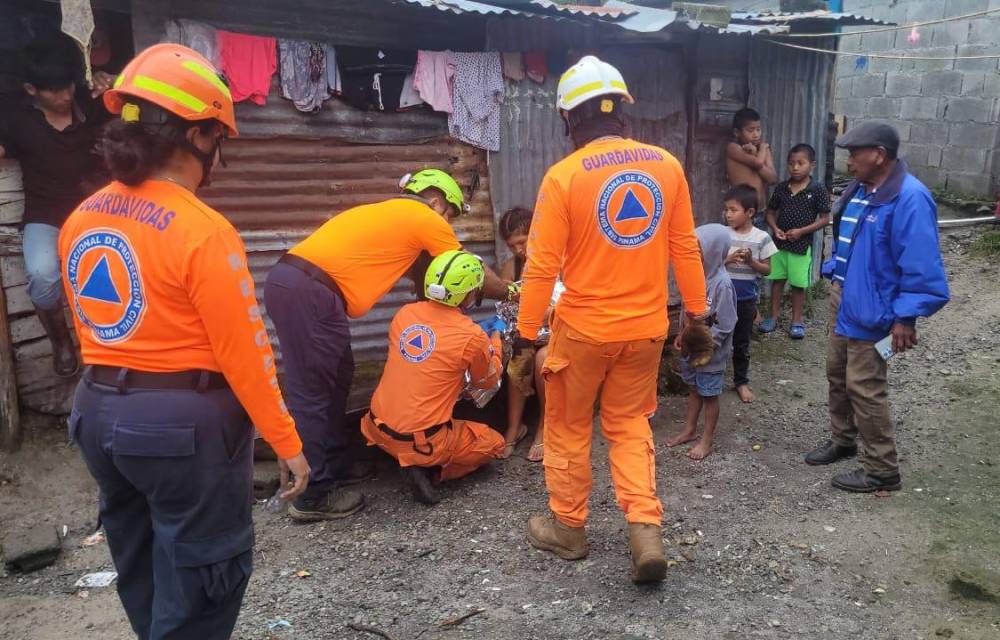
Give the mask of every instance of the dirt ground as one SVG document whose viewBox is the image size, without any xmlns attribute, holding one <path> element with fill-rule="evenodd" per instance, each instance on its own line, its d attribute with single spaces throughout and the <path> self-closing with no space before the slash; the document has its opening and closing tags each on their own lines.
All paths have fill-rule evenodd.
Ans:
<svg viewBox="0 0 1000 640">
<path fill-rule="evenodd" d="M 727 391 L 714 455 L 699 464 L 662 444 L 682 421 L 684 398 L 664 397 L 654 425 L 660 493 L 666 508 L 664 534 L 673 563 L 662 586 L 638 588 L 629 582 L 625 526 L 610 487 L 605 444 L 594 440 L 595 485 L 589 529 L 591 552 L 587 560 L 571 564 L 528 547 L 524 534 L 527 516 L 546 507 L 542 469 L 519 455 L 447 488 L 442 504 L 426 509 L 401 492 L 397 474 L 383 459 L 365 511 L 344 521 L 301 526 L 256 507 L 256 567 L 235 636 L 249 639 L 378 638 L 349 625 L 373 627 L 398 640 L 423 638 L 680 638 L 702 640 L 771 638 L 862 639 L 1000 639 L 1000 346 L 1000 268 L 968 254 L 969 232 L 954 232 L 941 238 L 954 294 L 950 306 L 920 327 L 920 348 L 891 361 L 891 398 L 899 435 L 904 491 L 886 496 L 845 494 L 829 487 L 831 474 L 853 467 L 853 461 L 816 469 L 802 463 L 802 454 L 827 438 L 824 365 L 826 304 L 817 299 L 806 340 L 795 344 L 780 334 L 754 343 L 752 373 L 759 402 L 747 408 Z M 69 529 L 57 564 L 28 575 L 0 573 L 0 637 L 22 640 L 80 638 L 107 640 L 131 637 L 114 589 L 77 590 L 72 584 L 84 573 L 112 569 L 106 546 L 78 547 L 95 522 L 96 490 L 76 451 L 65 447 L 64 431 L 40 421 L 30 425 L 31 440 L 20 453 L 0 459 L 0 529 L 6 531 L 41 521 Z"/>
</svg>

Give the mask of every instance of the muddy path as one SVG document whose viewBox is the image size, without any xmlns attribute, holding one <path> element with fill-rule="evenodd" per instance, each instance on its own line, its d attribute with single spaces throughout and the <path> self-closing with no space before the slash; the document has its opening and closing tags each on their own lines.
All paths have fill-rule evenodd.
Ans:
<svg viewBox="0 0 1000 640">
<path fill-rule="evenodd" d="M 628 581 L 625 527 L 610 487 L 605 444 L 594 440 L 595 483 L 589 532 L 592 554 L 583 562 L 567 563 L 527 547 L 523 532 L 528 515 L 546 508 L 541 468 L 523 459 L 527 442 L 516 456 L 447 489 L 442 504 L 429 510 L 400 492 L 399 477 L 383 459 L 365 512 L 341 522 L 299 526 L 258 506 L 256 567 L 236 633 L 238 638 L 378 638 L 370 632 L 349 627 L 373 627 L 398 640 L 422 638 L 682 638 L 693 640 L 774 638 L 847 639 L 1000 639 L 1000 285 L 1000 268 L 967 254 L 968 235 L 963 232 L 942 237 L 954 301 L 936 317 L 920 325 L 921 348 L 893 360 L 890 368 L 891 398 L 898 429 L 904 490 L 888 496 L 853 496 L 829 488 L 829 477 L 855 463 L 816 468 L 802 464 L 802 454 L 826 439 L 825 300 L 815 301 L 807 339 L 795 344 L 779 334 L 754 343 L 751 373 L 759 401 L 747 408 L 730 392 L 725 396 L 715 454 L 698 464 L 662 442 L 681 427 L 684 398 L 664 397 L 655 424 L 659 488 L 666 508 L 664 533 L 672 565 L 662 586 L 637 588 Z M 42 521 L 69 530 L 57 564 L 30 575 L 0 573 L 0 639 L 129 638 L 129 629 L 113 589 L 79 591 L 72 584 L 84 573 L 112 568 L 105 545 L 79 548 L 95 518 L 94 486 L 76 452 L 65 447 L 63 432 L 41 421 L 30 426 L 32 441 L 18 454 L 0 459 L 0 526 L 5 532 Z"/>
</svg>

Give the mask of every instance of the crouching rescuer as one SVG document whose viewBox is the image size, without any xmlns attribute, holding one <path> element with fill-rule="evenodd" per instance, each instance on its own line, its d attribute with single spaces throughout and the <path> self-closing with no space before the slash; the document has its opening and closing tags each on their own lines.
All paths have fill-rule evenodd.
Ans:
<svg viewBox="0 0 1000 640">
<path fill-rule="evenodd" d="M 484 284 L 485 270 L 479 258 L 465 251 L 451 250 L 433 258 L 424 278 L 425 301 L 408 304 L 397 313 L 390 325 L 388 357 L 382 377 L 371 401 L 371 411 L 362 419 L 361 428 L 370 445 L 376 445 L 398 460 L 415 499 L 425 504 L 435 504 L 439 499 L 435 485 L 442 481 L 459 478 L 500 457 L 506 445 L 503 436 L 485 424 L 453 419 L 452 414 L 456 400 L 465 386 L 467 371 L 473 386 L 483 389 L 493 389 L 502 374 L 501 340 L 497 332 L 490 337 L 462 311 L 473 305 Z"/>
<path fill-rule="evenodd" d="M 688 186 L 679 162 L 664 149 L 623 138 L 622 102 L 634 102 L 618 69 L 588 55 L 564 73 L 558 85 L 556 101 L 577 150 L 548 170 L 541 186 L 529 235 L 515 351 L 531 350 L 547 310 L 556 278 L 561 273 L 566 289 L 555 308 L 549 350 L 542 369 L 546 387 L 544 468 L 551 512 L 528 520 L 528 541 L 567 560 L 583 559 L 589 551 L 585 527 L 592 481 L 591 456 L 594 405 L 599 395 L 602 432 L 608 441 L 612 475 L 618 502 L 626 516 L 634 582 L 662 581 L 667 567 L 661 536 L 662 506 L 657 494 L 653 439 L 648 417 L 657 410 L 656 377 L 668 326 L 668 267 L 672 264 L 681 295 L 693 322 L 706 317 L 705 280 L 695 234 Z"/>
</svg>

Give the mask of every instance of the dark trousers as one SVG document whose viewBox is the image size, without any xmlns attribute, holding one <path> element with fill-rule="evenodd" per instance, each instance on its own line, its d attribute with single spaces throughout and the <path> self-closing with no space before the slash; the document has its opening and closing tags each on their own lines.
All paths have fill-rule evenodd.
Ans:
<svg viewBox="0 0 1000 640">
<path fill-rule="evenodd" d="M 749 384 L 748 372 L 750 361 L 750 341 L 753 329 L 753 325 L 757 310 L 757 299 L 749 299 L 737 301 L 737 322 L 733 334 L 733 359 L 734 385 L 739 386 Z"/>
<path fill-rule="evenodd" d="M 311 469 L 309 486 L 303 497 L 307 499 L 319 499 L 331 490 L 335 482 L 347 472 L 360 436 L 348 431 L 345 424 L 346 407 L 354 371 L 354 365 L 349 324 L 342 298 L 294 266 L 279 262 L 269 273 L 264 290 L 265 305 L 277 332 L 285 375 L 284 396 L 303 443 L 304 452 Z"/>
<path fill-rule="evenodd" d="M 228 639 L 233 631 L 252 569 L 252 427 L 241 405 L 230 390 L 203 391 L 119 390 L 85 380 L 79 382 L 69 423 L 70 440 L 77 444 L 100 491 L 100 517 L 118 575 L 117 590 L 132 627 L 140 640 Z"/>
</svg>

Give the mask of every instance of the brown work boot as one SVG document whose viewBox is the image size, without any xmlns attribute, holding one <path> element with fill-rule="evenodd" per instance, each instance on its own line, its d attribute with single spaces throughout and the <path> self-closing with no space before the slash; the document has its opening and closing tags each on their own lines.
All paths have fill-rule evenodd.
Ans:
<svg viewBox="0 0 1000 640">
<path fill-rule="evenodd" d="M 362 509 L 365 503 L 363 494 L 357 491 L 340 487 L 334 487 L 329 493 L 317 499 L 309 499 L 301 496 L 297 498 L 289 505 L 288 514 L 292 519 L 301 522 L 316 522 L 324 520 L 332 520 L 347 517 Z"/>
<path fill-rule="evenodd" d="M 663 581 L 668 566 L 664 551 L 660 526 L 651 524 L 628 523 L 628 531 L 630 552 L 632 564 L 632 581 L 638 583 Z"/>
<path fill-rule="evenodd" d="M 536 548 L 553 552 L 561 558 L 567 560 L 576 560 L 585 558 L 589 551 L 585 527 L 570 527 L 559 521 L 552 513 L 546 515 L 539 515 L 533 516 L 529 519 L 527 536 L 530 544 Z"/>
</svg>

